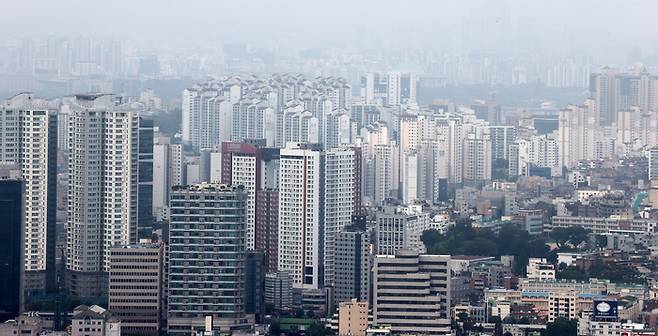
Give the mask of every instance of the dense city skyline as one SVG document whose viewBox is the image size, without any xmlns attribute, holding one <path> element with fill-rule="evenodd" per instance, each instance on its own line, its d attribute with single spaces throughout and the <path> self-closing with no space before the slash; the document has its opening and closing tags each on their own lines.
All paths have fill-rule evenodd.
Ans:
<svg viewBox="0 0 658 336">
<path fill-rule="evenodd" d="M 654 336 L 658 329 L 658 48 L 658 33 L 651 26 L 657 5 L 647 1 L 484 1 L 281 1 L 93 2 L 76 0 L 65 2 L 0 3 L 0 70 L 0 335 L 44 336 L 218 335 L 325 336 L 425 335 L 448 336 Z"/>
</svg>

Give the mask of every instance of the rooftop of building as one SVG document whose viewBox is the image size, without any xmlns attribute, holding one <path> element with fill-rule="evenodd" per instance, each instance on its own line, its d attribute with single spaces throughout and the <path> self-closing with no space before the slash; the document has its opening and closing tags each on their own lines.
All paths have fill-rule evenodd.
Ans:
<svg viewBox="0 0 658 336">
<path fill-rule="evenodd" d="M 226 184 L 216 183 L 201 183 L 199 184 L 183 186 L 173 186 L 171 191 L 191 191 L 195 192 L 210 191 L 223 191 L 228 192 L 233 191 L 244 190 L 244 186 L 242 185 L 235 186 Z"/>
</svg>

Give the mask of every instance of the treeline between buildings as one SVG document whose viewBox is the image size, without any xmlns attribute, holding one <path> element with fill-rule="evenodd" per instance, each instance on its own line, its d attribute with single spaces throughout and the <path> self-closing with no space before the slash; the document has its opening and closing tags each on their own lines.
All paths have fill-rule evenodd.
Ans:
<svg viewBox="0 0 658 336">
<path fill-rule="evenodd" d="M 518 275 L 525 275 L 525 269 L 529 258 L 535 257 L 544 258 L 550 257 L 551 251 L 546 242 L 546 238 L 542 236 L 534 236 L 512 224 L 503 225 L 497 234 L 489 229 L 478 230 L 472 227 L 470 219 L 457 219 L 455 226 L 451 227 L 446 234 L 442 234 L 435 230 L 428 230 L 424 232 L 421 238 L 429 254 L 470 255 L 499 257 L 503 255 L 513 255 L 515 260 L 513 272 Z"/>
<path fill-rule="evenodd" d="M 558 228 L 553 230 L 549 236 L 534 236 L 514 224 L 503 225 L 497 233 L 487 229 L 473 228 L 471 219 L 461 218 L 444 235 L 435 230 L 428 230 L 424 232 L 421 238 L 429 254 L 469 255 L 476 256 L 494 257 L 498 258 L 504 255 L 514 255 L 513 273 L 519 276 L 525 276 L 527 263 L 529 258 L 545 258 L 550 262 L 556 264 L 558 252 L 573 252 L 597 250 L 606 245 L 604 236 L 591 237 L 589 231 L 581 227 Z M 569 266 L 564 264 L 557 265 L 557 279 L 572 279 L 580 281 L 586 281 L 591 278 L 604 279 L 620 283 L 644 283 L 643 279 L 639 273 L 634 267 L 611 263 L 597 256 L 590 262 L 577 266 L 573 265 Z M 555 248 L 551 249 L 548 242 L 554 243 Z"/>
</svg>

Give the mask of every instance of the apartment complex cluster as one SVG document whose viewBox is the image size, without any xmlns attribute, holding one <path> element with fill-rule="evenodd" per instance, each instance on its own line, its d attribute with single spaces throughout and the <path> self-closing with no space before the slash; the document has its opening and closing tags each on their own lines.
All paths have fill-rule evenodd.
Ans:
<svg viewBox="0 0 658 336">
<path fill-rule="evenodd" d="M 592 78 L 592 97 L 582 106 L 569 106 L 553 115 L 548 127 L 540 126 L 541 118 L 526 110 L 515 117 L 504 116 L 498 103 L 479 100 L 467 106 L 439 100 L 425 106 L 417 102 L 418 73 L 399 71 L 365 74 L 357 91 L 343 78 L 286 74 L 220 77 L 197 84 L 181 92 L 181 131 L 171 134 L 159 131 L 156 120 L 146 117 L 159 100 L 150 90 L 139 98 L 105 94 L 83 94 L 44 101 L 27 92 L 6 100 L 0 108 L 0 206 L 9 219 L 0 243 L 8 262 L 0 264 L 8 285 L 0 310 L 10 322 L 1 327 L 67 330 L 71 335 L 124 333 L 145 335 L 213 333 L 256 334 L 268 324 L 285 324 L 286 318 L 311 316 L 341 335 L 392 334 L 449 335 L 474 323 L 493 333 L 500 327 L 514 335 L 536 332 L 561 319 L 578 320 L 579 335 L 602 335 L 603 330 L 642 332 L 655 327 L 653 269 L 658 177 L 655 112 L 656 80 L 645 72 L 623 75 L 606 68 Z M 475 231 L 496 233 L 511 225 L 537 238 L 574 227 L 586 228 L 589 239 L 557 241 L 556 245 L 570 244 L 579 252 L 557 254 L 557 258 L 431 254 L 423 234 L 432 230 L 443 235 L 467 220 Z M 632 285 L 599 279 L 564 280 L 564 271 L 585 271 L 603 264 L 639 270 L 645 285 Z M 89 304 L 66 308 L 67 296 Z"/>
</svg>

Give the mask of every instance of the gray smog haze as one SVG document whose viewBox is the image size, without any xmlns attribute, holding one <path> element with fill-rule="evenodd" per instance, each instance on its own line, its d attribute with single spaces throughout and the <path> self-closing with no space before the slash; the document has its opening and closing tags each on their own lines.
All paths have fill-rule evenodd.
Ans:
<svg viewBox="0 0 658 336">
<path fill-rule="evenodd" d="M 572 53 L 624 58 L 631 49 L 645 54 L 653 54 L 658 43 L 658 31 L 653 27 L 658 7 L 657 1 L 623 0 L 604 1 L 598 0 L 558 0 L 542 1 L 510 0 L 506 1 L 486 0 L 449 1 L 439 0 L 341 0 L 313 1 L 293 0 L 211 1 L 123 0 L 101 1 L 1 0 L 0 40 L 11 40 L 27 36 L 53 34 L 86 35 L 119 38 L 156 48 L 211 48 L 229 42 L 240 42 L 275 49 L 336 47 L 350 49 L 389 49 L 403 47 L 463 52 L 482 50 L 512 53 L 531 52 Z"/>
</svg>

